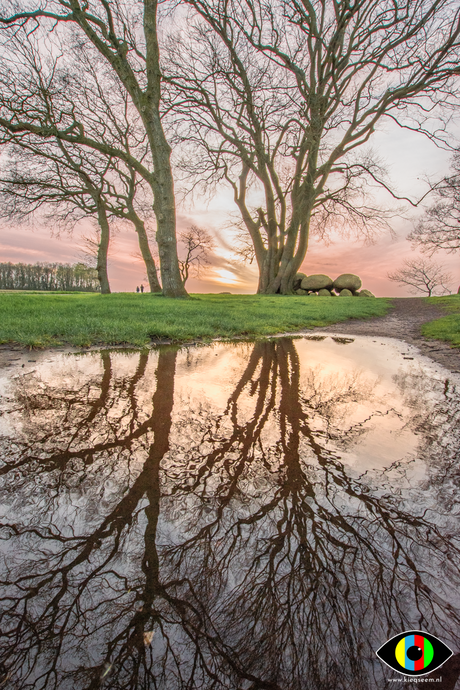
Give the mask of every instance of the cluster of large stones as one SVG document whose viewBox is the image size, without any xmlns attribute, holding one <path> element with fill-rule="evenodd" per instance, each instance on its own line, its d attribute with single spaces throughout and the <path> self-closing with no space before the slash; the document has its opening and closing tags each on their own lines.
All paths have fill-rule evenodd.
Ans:
<svg viewBox="0 0 460 690">
<path fill-rule="evenodd" d="M 302 273 L 297 273 L 294 282 L 294 290 L 296 294 L 312 297 L 333 297 L 337 296 L 344 297 L 351 297 L 355 296 L 364 297 L 375 297 L 369 290 L 361 289 L 362 285 L 361 279 L 356 275 L 347 273 L 339 276 L 333 281 L 329 276 L 322 274 L 316 274 L 309 276 Z"/>
</svg>

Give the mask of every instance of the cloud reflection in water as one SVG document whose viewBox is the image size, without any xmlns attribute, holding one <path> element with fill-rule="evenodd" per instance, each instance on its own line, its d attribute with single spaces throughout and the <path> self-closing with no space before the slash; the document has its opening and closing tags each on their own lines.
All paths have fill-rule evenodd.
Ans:
<svg viewBox="0 0 460 690">
<path fill-rule="evenodd" d="M 382 373 L 340 364 L 339 373 L 317 363 L 320 342 L 285 339 L 183 350 L 169 346 L 150 353 L 119 354 L 106 351 L 76 359 L 62 358 L 12 382 L 2 409 L 11 431 L 1 439 L 0 502 L 4 513 L 0 520 L 0 664 L 10 689 L 223 689 L 330 690 L 391 687 L 374 652 L 388 637 L 410 627 L 425 629 L 455 648 L 459 621 L 458 578 L 459 549 L 453 511 L 458 480 L 457 465 L 459 398 L 454 386 L 415 368 L 382 380 Z M 378 449 L 380 427 L 389 439 L 389 423 L 395 444 L 382 443 L 382 457 L 353 463 L 363 447 Z M 342 359 L 351 345 L 336 344 Z"/>
</svg>

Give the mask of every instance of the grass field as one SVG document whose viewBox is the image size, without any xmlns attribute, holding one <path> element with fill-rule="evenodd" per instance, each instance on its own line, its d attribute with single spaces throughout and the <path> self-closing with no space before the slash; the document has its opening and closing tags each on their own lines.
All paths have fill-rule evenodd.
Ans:
<svg viewBox="0 0 460 690">
<path fill-rule="evenodd" d="M 376 298 L 344 298 L 249 295 L 195 295 L 189 300 L 175 300 L 149 294 L 118 293 L 110 295 L 87 293 L 32 293 L 0 292 L 0 343 L 14 343 L 37 348 L 50 347 L 62 344 L 78 346 L 127 344 L 138 346 L 165 339 L 176 342 L 245 336 L 254 337 L 321 326 L 354 318 L 362 319 L 385 314 L 389 307 L 389 300 Z"/>
<path fill-rule="evenodd" d="M 460 347 L 460 295 L 453 295 L 445 297 L 431 297 L 426 300 L 441 307 L 447 312 L 446 316 L 426 324 L 422 328 L 422 332 L 425 337 L 441 340 L 449 342 L 455 347 Z"/>
</svg>

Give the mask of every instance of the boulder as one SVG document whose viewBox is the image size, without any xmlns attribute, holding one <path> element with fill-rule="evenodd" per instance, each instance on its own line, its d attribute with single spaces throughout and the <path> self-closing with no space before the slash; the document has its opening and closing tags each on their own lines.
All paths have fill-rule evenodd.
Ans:
<svg viewBox="0 0 460 690">
<path fill-rule="evenodd" d="M 316 292 L 311 292 L 306 296 L 311 297 L 316 297 L 318 296 Z"/>
<path fill-rule="evenodd" d="M 353 292 L 357 291 L 361 288 L 362 284 L 361 279 L 357 276 L 353 274 L 343 274 L 334 280 L 333 285 L 336 291 L 340 292 L 344 289 L 347 289 Z"/>
<path fill-rule="evenodd" d="M 295 293 L 298 295 L 306 295 L 308 294 L 307 291 L 299 288 L 300 289 L 295 290 Z"/>
<path fill-rule="evenodd" d="M 301 288 L 307 290 L 317 290 L 332 287 L 333 283 L 331 278 L 323 274 L 314 274 L 303 279 L 301 283 Z"/>
<path fill-rule="evenodd" d="M 354 294 L 350 291 L 352 290 L 346 289 L 346 288 L 341 290 L 339 296 L 342 297 L 352 297 L 353 295 Z"/>
<path fill-rule="evenodd" d="M 296 290 L 300 288 L 302 280 L 307 277 L 307 275 L 303 273 L 299 272 L 295 276 L 293 284 L 294 290 Z"/>
<path fill-rule="evenodd" d="M 328 290 L 324 288 L 323 288 L 319 290 L 318 291 L 318 296 L 323 297 L 329 297 L 331 296 L 331 292 Z"/>
<path fill-rule="evenodd" d="M 370 297 L 375 298 L 375 295 L 371 292 L 368 290 L 364 289 L 360 291 L 359 296 L 361 297 L 365 297 L 369 298 Z"/>
</svg>

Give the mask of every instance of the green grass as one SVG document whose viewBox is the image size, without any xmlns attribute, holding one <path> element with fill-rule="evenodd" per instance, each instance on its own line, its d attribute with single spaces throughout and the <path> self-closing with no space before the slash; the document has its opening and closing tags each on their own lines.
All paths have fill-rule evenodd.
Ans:
<svg viewBox="0 0 460 690">
<path fill-rule="evenodd" d="M 310 298 L 294 296 L 234 295 L 195 295 L 189 300 L 175 300 L 149 294 L 120 293 L 109 295 L 89 293 L 24 293 L 0 292 L 0 343 L 15 343 L 30 347 L 40 348 L 66 344 L 77 346 L 126 344 L 140 346 L 163 339 L 181 342 L 245 336 L 249 338 L 321 326 L 354 318 L 362 319 L 385 314 L 389 307 L 389 300 L 366 298 Z"/>
<path fill-rule="evenodd" d="M 446 297 L 435 297 L 427 298 L 428 303 L 436 304 L 440 306 L 447 312 L 446 316 L 423 325 L 422 332 L 425 337 L 450 342 L 453 347 L 460 347 L 460 295 L 451 295 Z"/>
</svg>

